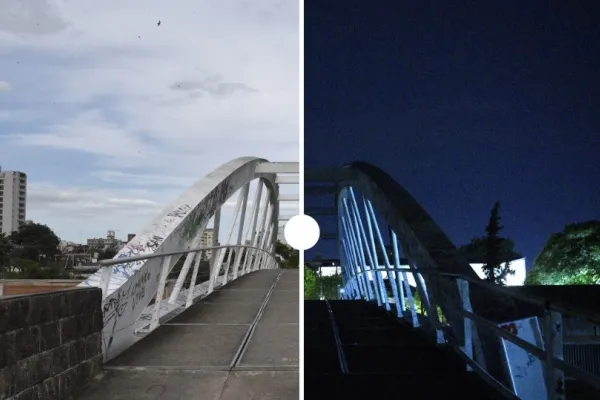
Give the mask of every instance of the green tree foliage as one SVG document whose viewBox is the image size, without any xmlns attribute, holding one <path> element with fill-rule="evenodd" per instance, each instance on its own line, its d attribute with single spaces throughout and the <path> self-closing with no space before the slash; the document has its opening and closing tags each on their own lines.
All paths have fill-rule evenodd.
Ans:
<svg viewBox="0 0 600 400">
<path fill-rule="evenodd" d="M 562 232 L 552 234 L 541 252 L 535 259 L 533 268 L 527 275 L 526 284 L 533 285 L 573 285 L 600 284 L 600 221 L 589 221 L 566 225 Z"/>
<path fill-rule="evenodd" d="M 6 271 L 4 275 L 6 279 L 70 279 L 71 277 L 60 265 L 56 264 L 41 265 L 40 263 L 29 259 L 17 258 L 11 259 L 11 269 Z"/>
<path fill-rule="evenodd" d="M 307 300 L 312 300 L 319 299 L 319 291 L 318 278 L 317 274 L 310 269 L 304 266 L 304 298 Z"/>
<path fill-rule="evenodd" d="M 5 234 L 0 232 L 0 274 L 9 266 L 12 248 L 12 244 L 10 243 L 9 239 Z"/>
<path fill-rule="evenodd" d="M 118 252 L 118 250 L 114 248 L 109 248 L 104 250 L 98 255 L 99 260 L 105 260 L 114 258 Z"/>
<path fill-rule="evenodd" d="M 69 279 L 70 275 L 56 261 L 55 256 L 61 252 L 58 248 L 60 240 L 50 228 L 45 225 L 35 223 L 22 225 L 18 231 L 11 233 L 8 237 L 0 235 L 0 272 L 6 279 Z"/>
<path fill-rule="evenodd" d="M 277 240 L 276 247 L 276 256 L 279 262 L 281 268 L 299 268 L 299 252 L 286 244 L 285 244 Z"/>
<path fill-rule="evenodd" d="M 60 239 L 56 235 L 48 226 L 35 223 L 25 224 L 20 226 L 19 230 L 12 233 L 9 238 L 13 244 L 15 251 L 19 257 L 47 264 L 54 262 L 54 257 L 60 253 L 58 247 L 60 243 Z"/>
<path fill-rule="evenodd" d="M 339 298 L 338 287 L 342 285 L 343 281 L 341 275 L 325 276 L 319 276 L 318 272 L 314 272 L 311 268 L 304 267 L 304 296 L 306 300 L 317 300 L 321 299 L 321 295 L 324 299 L 335 300 Z"/>
</svg>

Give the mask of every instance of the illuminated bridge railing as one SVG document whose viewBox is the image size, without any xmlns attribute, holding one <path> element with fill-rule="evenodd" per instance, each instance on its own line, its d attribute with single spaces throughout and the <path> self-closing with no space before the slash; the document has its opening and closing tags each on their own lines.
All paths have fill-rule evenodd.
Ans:
<svg viewBox="0 0 600 400">
<path fill-rule="evenodd" d="M 569 388 L 582 388 L 581 393 L 600 389 L 600 379 L 589 371 L 565 361 L 563 345 L 563 317 L 585 313 L 563 309 L 536 296 L 522 295 L 478 278 L 472 267 L 458 253 L 456 247 L 419 202 L 388 174 L 373 165 L 363 162 L 346 164 L 333 174 L 316 173 L 309 176 L 314 184 L 334 178 L 334 185 L 324 188 L 335 191 L 333 212 L 337 219 L 336 239 L 342 268 L 343 298 L 371 301 L 422 331 L 435 344 L 448 346 L 465 360 L 468 370 L 476 373 L 507 398 L 529 400 L 549 399 L 565 400 Z M 574 379 L 566 389 L 565 377 Z M 419 301 L 422 311 L 416 309 Z"/>
<path fill-rule="evenodd" d="M 396 313 L 397 317 L 408 322 L 414 328 L 423 330 L 440 345 L 448 345 L 461 356 L 467 365 L 467 369 L 475 372 L 507 398 L 511 399 L 530 398 L 534 391 L 538 391 L 541 383 L 545 383 L 548 399 L 565 399 L 565 374 L 600 390 L 600 378 L 564 361 L 563 342 L 563 317 L 576 316 L 571 312 L 546 302 L 510 292 L 501 286 L 490 284 L 484 281 L 458 275 L 410 268 L 384 268 L 372 269 L 368 266 L 363 272 L 357 265 L 357 273 L 345 281 L 345 287 L 340 289 L 340 297 L 347 299 L 363 299 L 361 292 L 366 294 L 368 285 L 384 287 L 386 282 L 393 286 L 384 300 L 378 290 L 371 291 L 372 300 Z M 499 324 L 473 312 L 470 293 L 473 287 L 496 293 L 510 303 L 528 304 L 532 307 L 526 313 L 533 316 Z M 483 342 L 486 336 L 498 338 L 504 350 L 511 380 L 508 385 L 494 378 L 486 367 Z M 427 287 L 424 277 L 438 285 L 456 285 L 459 289 L 460 298 L 458 302 L 449 302 L 442 310 Z M 458 316 L 463 325 L 458 330 L 449 323 L 453 316 Z M 420 293 L 421 307 L 417 307 L 410 281 L 415 285 L 415 293 Z M 455 334 L 459 331 L 463 333 L 461 339 Z M 409 280 L 410 274 L 414 279 Z"/>
</svg>

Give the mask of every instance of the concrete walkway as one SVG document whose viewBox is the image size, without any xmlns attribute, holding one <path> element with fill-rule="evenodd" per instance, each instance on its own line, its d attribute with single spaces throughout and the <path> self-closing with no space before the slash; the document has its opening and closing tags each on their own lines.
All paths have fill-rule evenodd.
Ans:
<svg viewBox="0 0 600 400">
<path fill-rule="evenodd" d="M 246 275 L 218 290 L 159 328 L 106 365 L 104 374 L 86 388 L 77 399 L 94 400 L 114 399 L 143 400 L 199 399 L 204 400 L 251 400 L 298 399 L 299 392 L 299 270 L 263 270 Z"/>
</svg>

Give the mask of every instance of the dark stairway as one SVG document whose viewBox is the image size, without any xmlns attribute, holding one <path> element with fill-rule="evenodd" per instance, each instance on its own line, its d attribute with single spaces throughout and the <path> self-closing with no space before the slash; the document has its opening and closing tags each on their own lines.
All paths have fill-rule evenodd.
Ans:
<svg viewBox="0 0 600 400">
<path fill-rule="evenodd" d="M 418 333 L 375 305 L 362 301 L 305 301 L 304 372 L 304 393 L 307 400 L 319 399 L 378 398 L 381 394 L 389 398 L 432 399 L 458 398 L 467 399 L 491 399 L 500 398 L 473 372 L 467 372 L 465 366 L 456 355 L 429 342 Z M 337 349 L 341 343 L 342 357 Z M 339 342 L 334 333 L 334 328 L 338 334 Z M 332 314 L 335 328 L 330 320 Z"/>
</svg>

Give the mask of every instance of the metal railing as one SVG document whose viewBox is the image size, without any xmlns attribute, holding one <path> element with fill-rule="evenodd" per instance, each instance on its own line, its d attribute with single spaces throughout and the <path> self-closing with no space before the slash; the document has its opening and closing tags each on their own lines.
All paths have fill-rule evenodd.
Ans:
<svg viewBox="0 0 600 400">
<path fill-rule="evenodd" d="M 124 258 L 118 258 L 100 261 L 100 286 L 103 296 L 103 302 L 107 301 L 110 295 L 109 286 L 115 268 L 136 262 L 161 259 L 161 264 L 157 288 L 153 304 L 149 304 L 140 317 L 141 321 L 150 319 L 149 324 L 142 323 L 147 332 L 157 328 L 161 317 L 182 311 L 190 307 L 195 301 L 208 295 L 216 289 L 241 276 L 257 270 L 279 268 L 278 260 L 273 253 L 262 248 L 242 245 L 225 245 L 219 246 L 197 248 L 173 252 L 144 255 Z M 176 264 L 173 257 L 180 257 L 186 255 L 173 290 L 169 297 L 165 297 L 165 288 L 169 274 Z M 200 267 L 203 260 L 208 264 L 208 280 L 198 283 Z M 191 276 L 186 290 L 184 286 L 191 269 Z M 204 257 L 207 253 L 211 255 L 209 259 Z"/>
<path fill-rule="evenodd" d="M 564 374 L 582 381 L 596 389 L 600 389 L 600 378 L 564 361 L 561 336 L 562 315 L 577 315 L 572 311 L 568 311 L 542 300 L 511 292 L 504 287 L 464 276 L 414 268 L 379 268 L 373 269 L 369 267 L 365 270 L 359 271 L 346 282 L 342 295 L 347 298 L 360 296 L 360 287 L 365 288 L 367 279 L 372 280 L 375 287 L 378 280 L 384 281 L 381 273 L 385 272 L 392 285 L 397 283 L 397 287 L 393 288 L 393 296 L 399 318 L 410 320 L 414 328 L 424 328 L 430 332 L 434 329 L 437 344 L 447 344 L 460 355 L 467 365 L 467 369 L 476 373 L 507 398 L 519 399 L 512 388 L 506 386 L 488 372 L 481 344 L 482 335 L 478 332 L 483 329 L 518 347 L 541 361 L 548 399 L 564 399 Z M 543 325 L 540 329 L 543 339 L 541 345 L 536 345 L 499 326 L 505 324 L 499 324 L 474 313 L 471 306 L 470 289 L 471 284 L 502 295 L 509 301 L 517 300 L 531 305 L 543 312 Z M 426 275 L 429 281 L 444 285 L 457 284 L 460 296 L 458 308 L 454 306 L 457 302 L 445 300 L 444 312 L 440 312 L 439 304 L 428 291 L 422 275 Z M 412 274 L 426 314 L 422 314 L 417 310 L 408 281 L 408 274 Z M 450 312 L 460 316 L 463 325 L 459 328 L 451 326 L 445 313 Z M 383 306 L 382 301 L 378 298 L 378 304 Z"/>
</svg>

